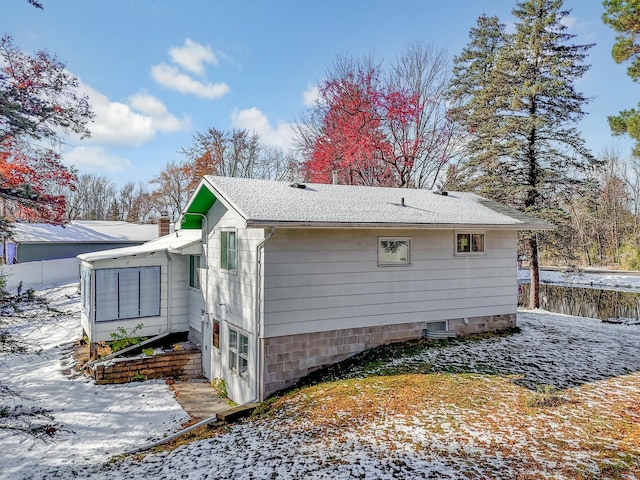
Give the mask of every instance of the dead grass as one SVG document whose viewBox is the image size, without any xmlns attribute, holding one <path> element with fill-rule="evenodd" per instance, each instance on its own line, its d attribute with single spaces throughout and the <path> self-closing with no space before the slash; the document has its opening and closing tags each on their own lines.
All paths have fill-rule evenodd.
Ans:
<svg viewBox="0 0 640 480">
<path fill-rule="evenodd" d="M 531 391 L 513 383 L 512 378 L 472 374 L 433 374 L 382 376 L 336 381 L 304 388 L 273 401 L 267 418 L 287 419 L 286 427 L 293 432 L 312 431 L 320 443 L 330 444 L 352 435 L 392 451 L 411 449 L 414 456 L 445 459 L 461 468 L 464 478 L 504 478 L 506 471 L 521 479 L 558 478 L 584 479 L 607 478 L 633 478 L 640 473 L 640 373 L 620 377 L 561 392 L 565 401 L 527 406 Z"/>
<path fill-rule="evenodd" d="M 398 465 L 417 460 L 427 462 L 435 460 L 451 465 L 460 474 L 460 478 L 487 479 L 515 478 L 524 480 L 547 479 L 640 479 L 640 372 L 561 391 L 563 401 L 528 405 L 531 391 L 514 383 L 515 377 L 471 374 L 431 373 L 426 374 L 375 376 L 359 379 L 336 380 L 301 388 L 267 402 L 250 421 L 257 430 L 274 429 L 283 443 L 301 435 L 312 440 L 318 450 L 332 451 L 337 444 L 352 445 L 354 439 L 391 458 Z M 228 426 L 199 429 L 163 448 L 170 450 L 190 442 L 214 437 L 230 430 Z M 340 455 L 326 458 L 325 462 L 340 462 Z"/>
<path fill-rule="evenodd" d="M 489 372 L 473 373 L 434 371 L 427 365 L 410 373 L 402 366 L 395 372 L 388 359 L 412 354 L 426 346 L 416 343 L 365 354 L 346 365 L 338 365 L 302 386 L 264 403 L 249 420 L 250 432 L 266 432 L 271 441 L 291 446 L 293 455 L 306 455 L 294 446 L 312 445 L 312 455 L 318 466 L 344 464 L 355 449 L 376 456 L 384 473 L 400 478 L 410 478 L 406 473 L 417 466 L 439 464 L 458 473 L 458 478 L 471 479 L 640 479 L 640 372 L 587 383 L 575 388 L 561 390 L 543 386 L 534 392 L 519 384 L 522 377 Z M 166 450 L 233 431 L 233 426 L 199 429 L 161 448 Z M 353 366 L 363 378 L 352 378 Z M 376 373 L 366 377 L 368 367 L 373 367 Z M 377 366 L 387 364 L 382 375 Z"/>
</svg>

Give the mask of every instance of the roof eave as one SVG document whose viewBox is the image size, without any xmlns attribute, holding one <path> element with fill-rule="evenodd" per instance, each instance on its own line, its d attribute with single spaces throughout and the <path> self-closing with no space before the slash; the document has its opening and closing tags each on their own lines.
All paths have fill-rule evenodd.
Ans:
<svg viewBox="0 0 640 480">
<path fill-rule="evenodd" d="M 315 222 L 259 220 L 250 220 L 245 221 L 248 228 L 270 228 L 274 227 L 285 228 L 342 228 L 365 229 L 441 229 L 475 229 L 498 230 L 520 230 L 543 231 L 555 230 L 556 226 L 551 224 L 544 223 L 538 224 L 520 223 L 508 224 L 462 224 L 458 223 L 454 224 L 448 223 L 394 223 L 382 222 L 378 223 L 374 222 L 359 223 L 351 222 Z"/>
</svg>

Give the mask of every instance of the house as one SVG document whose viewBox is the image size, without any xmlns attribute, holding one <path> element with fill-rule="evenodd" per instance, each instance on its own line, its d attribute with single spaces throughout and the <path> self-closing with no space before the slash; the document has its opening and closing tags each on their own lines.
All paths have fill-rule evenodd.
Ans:
<svg viewBox="0 0 640 480">
<path fill-rule="evenodd" d="M 460 335 L 515 326 L 517 295 L 517 230 L 548 230 L 554 226 L 471 193 L 319 184 L 290 184 L 286 182 L 205 176 L 190 200 L 181 219 L 180 231 L 137 247 L 80 255 L 82 262 L 82 325 L 91 342 L 105 341 L 118 326 L 128 329 L 142 323 L 141 335 L 154 335 L 169 331 L 188 331 L 191 339 L 202 346 L 204 376 L 210 379 L 223 378 L 230 397 L 239 404 L 263 399 L 277 391 L 291 385 L 314 370 L 381 344 L 418 338 L 431 331 L 453 331 Z"/>
<path fill-rule="evenodd" d="M 138 224 L 121 221 L 102 221 L 74 220 L 67 224 L 59 225 L 40 223 L 16 223 L 11 225 L 10 237 L 7 243 L 7 264 L 68 258 L 73 258 L 82 253 L 142 244 L 159 236 L 159 227 L 155 224 Z"/>
</svg>

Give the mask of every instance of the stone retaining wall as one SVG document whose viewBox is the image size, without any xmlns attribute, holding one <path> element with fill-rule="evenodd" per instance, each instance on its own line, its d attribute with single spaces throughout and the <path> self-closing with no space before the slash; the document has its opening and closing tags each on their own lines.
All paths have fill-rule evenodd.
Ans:
<svg viewBox="0 0 640 480">
<path fill-rule="evenodd" d="M 89 375 L 93 377 L 98 384 L 112 384 L 165 377 L 184 378 L 196 378 L 202 375 L 201 353 L 199 350 L 182 350 L 166 352 L 151 356 L 142 356 L 126 358 L 117 358 L 102 362 L 95 363 L 87 368 Z"/>
<path fill-rule="evenodd" d="M 365 350 L 386 344 L 421 338 L 428 324 L 424 322 L 355 328 L 268 338 L 263 340 L 264 364 L 264 390 L 261 396 L 263 400 L 273 393 L 293 385 L 308 374 L 324 366 L 339 362 Z M 516 314 L 511 314 L 454 319 L 448 320 L 448 328 L 460 336 L 484 332 L 504 330 L 516 326 Z"/>
</svg>

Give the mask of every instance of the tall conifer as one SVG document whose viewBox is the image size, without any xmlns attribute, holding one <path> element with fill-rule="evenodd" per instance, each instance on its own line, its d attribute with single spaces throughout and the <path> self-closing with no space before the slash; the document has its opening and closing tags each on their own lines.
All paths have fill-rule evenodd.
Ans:
<svg viewBox="0 0 640 480">
<path fill-rule="evenodd" d="M 563 21 L 571 12 L 562 9 L 562 0 L 528 0 L 517 3 L 512 13 L 516 19 L 514 34 L 506 34 L 494 16 L 486 29 L 471 29 L 471 43 L 455 61 L 456 68 L 452 91 L 453 99 L 463 102 L 455 111 L 471 135 L 468 145 L 468 160 L 465 166 L 469 185 L 484 195 L 545 219 L 557 218 L 563 193 L 580 181 L 578 171 L 595 161 L 575 125 L 585 114 L 583 108 L 590 100 L 575 89 L 574 82 L 585 74 L 589 67 L 583 62 L 591 45 L 575 45 L 571 43 L 575 36 L 568 33 Z M 538 244 L 536 234 L 526 238 L 531 268 L 531 294 L 529 305 L 534 308 L 539 306 Z M 486 44 L 484 37 L 493 39 L 499 31 L 502 36 L 496 50 L 485 49 L 487 69 L 483 76 L 476 73 L 474 63 L 464 59 L 474 53 L 478 42 Z"/>
</svg>

